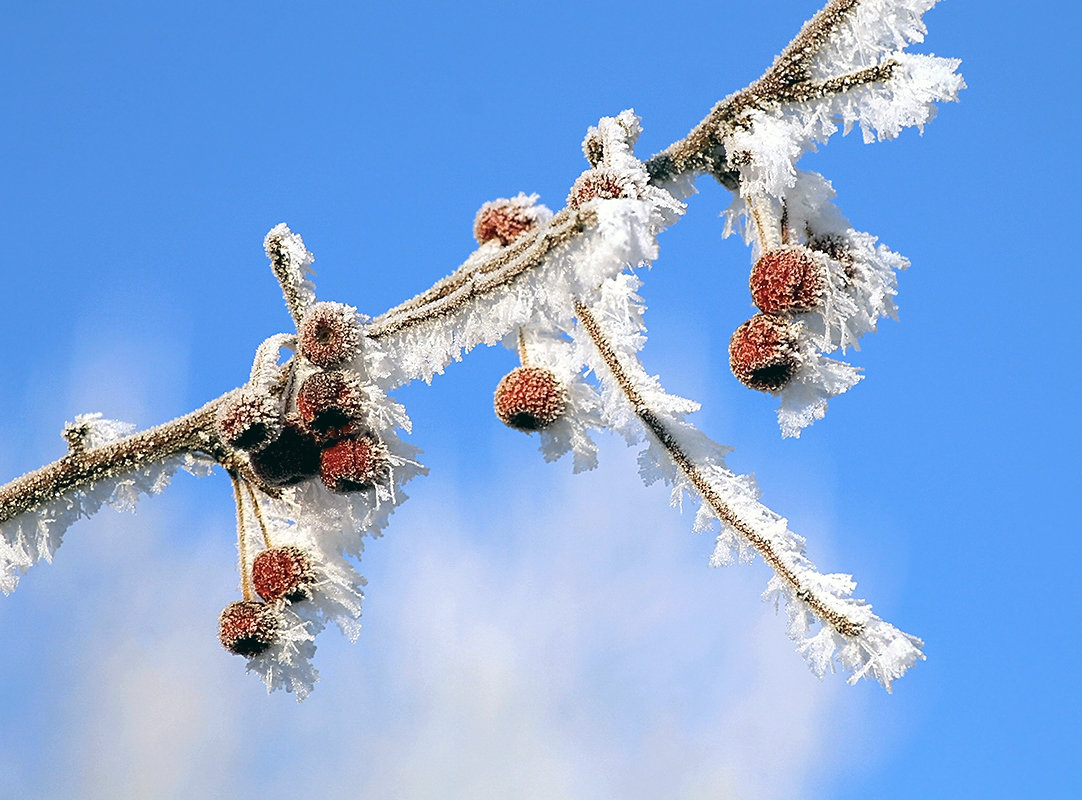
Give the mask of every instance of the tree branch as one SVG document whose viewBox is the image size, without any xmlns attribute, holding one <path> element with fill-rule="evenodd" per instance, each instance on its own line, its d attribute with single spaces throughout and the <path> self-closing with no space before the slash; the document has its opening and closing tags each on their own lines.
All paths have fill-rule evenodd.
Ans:
<svg viewBox="0 0 1082 800">
<path fill-rule="evenodd" d="M 78 490 L 98 481 L 120 476 L 149 464 L 162 461 L 187 452 L 199 452 L 210 456 L 220 463 L 227 463 L 232 459 L 215 432 L 215 414 L 225 394 L 198 409 L 161 425 L 139 432 L 102 446 L 88 449 L 75 448 L 61 459 L 22 476 L 0 487 L 0 523 L 74 490 Z"/>
</svg>

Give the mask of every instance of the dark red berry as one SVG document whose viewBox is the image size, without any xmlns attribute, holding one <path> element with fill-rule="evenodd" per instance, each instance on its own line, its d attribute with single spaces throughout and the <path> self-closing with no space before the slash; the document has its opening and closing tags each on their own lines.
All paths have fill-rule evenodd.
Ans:
<svg viewBox="0 0 1082 800">
<path fill-rule="evenodd" d="M 737 328 L 732 337 L 729 346 L 730 365 L 732 372 L 743 384 L 758 391 L 777 392 L 789 382 L 799 366 L 797 346 L 796 326 L 782 317 L 764 314 L 757 314 Z"/>
<path fill-rule="evenodd" d="M 263 652 L 277 641 L 281 626 L 281 619 L 276 608 L 260 602 L 250 601 L 238 601 L 229 604 L 220 614 L 218 628 L 219 639 L 225 648 L 236 654 L 251 658 Z"/>
<path fill-rule="evenodd" d="M 334 492 L 343 493 L 363 490 L 387 483 L 390 470 L 385 446 L 378 441 L 368 436 L 343 440 L 323 450 L 321 455 L 320 476 L 327 488 Z"/>
<path fill-rule="evenodd" d="M 824 287 L 822 268 L 809 249 L 799 246 L 784 246 L 768 252 L 758 259 L 751 272 L 749 283 L 753 302 L 764 313 L 795 312 L 809 311 L 819 305 Z"/>
<path fill-rule="evenodd" d="M 535 204 L 536 196 L 521 195 L 510 199 L 503 198 L 485 203 L 477 213 L 474 223 L 474 236 L 481 245 L 494 240 L 506 246 L 523 234 L 536 227 L 539 221 L 539 207 Z"/>
<path fill-rule="evenodd" d="M 271 487 L 282 487 L 291 485 L 317 474 L 319 470 L 320 456 L 320 449 L 314 438 L 295 422 L 290 421 L 286 424 L 278 438 L 262 449 L 249 454 L 250 465 L 255 476 L 265 485 Z"/>
<path fill-rule="evenodd" d="M 264 447 L 276 438 L 282 430 L 281 404 L 278 398 L 270 394 L 251 387 L 244 387 L 225 398 L 219 406 L 216 417 L 217 429 L 222 441 L 234 449 L 254 450 Z"/>
<path fill-rule="evenodd" d="M 521 366 L 506 375 L 497 386 L 494 397 L 494 407 L 497 417 L 508 426 L 527 432 L 543 429 L 557 420 L 566 411 L 567 399 L 566 390 L 550 370 L 538 367 Z"/>
<path fill-rule="evenodd" d="M 358 380 L 353 374 L 340 371 L 321 371 L 313 374 L 306 378 L 297 394 L 297 410 L 306 427 L 320 438 L 338 439 L 350 434 L 364 416 L 363 398 Z"/>
<path fill-rule="evenodd" d="M 283 599 L 296 603 L 311 596 L 311 586 L 314 581 L 314 574 L 310 558 L 306 552 L 294 546 L 268 548 L 262 551 L 253 562 L 252 571 L 253 586 L 260 597 L 268 601 Z"/>
<path fill-rule="evenodd" d="M 321 367 L 336 367 L 353 359 L 359 350 L 363 332 L 355 309 L 348 305 L 332 302 L 319 302 L 312 305 L 305 314 L 298 329 L 299 348 L 303 356 L 314 365 Z"/>
</svg>

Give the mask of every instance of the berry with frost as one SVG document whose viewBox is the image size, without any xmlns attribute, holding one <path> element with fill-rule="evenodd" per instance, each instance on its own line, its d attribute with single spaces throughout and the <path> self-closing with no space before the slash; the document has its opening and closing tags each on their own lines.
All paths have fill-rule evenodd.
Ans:
<svg viewBox="0 0 1082 800">
<path fill-rule="evenodd" d="M 233 449 L 256 450 L 266 446 L 281 434 L 283 424 L 280 400 L 268 392 L 247 386 L 229 395 L 219 406 L 216 418 L 217 431 L 223 442 Z"/>
<path fill-rule="evenodd" d="M 314 373 L 304 380 L 297 395 L 297 411 L 308 430 L 320 438 L 340 438 L 351 433 L 364 416 L 364 405 L 360 386 L 356 376 L 353 372 L 335 370 Z"/>
<path fill-rule="evenodd" d="M 385 446 L 376 439 L 366 436 L 343 440 L 322 450 L 320 464 L 320 476 L 326 487 L 333 492 L 344 493 L 364 490 L 379 485 L 386 484 L 389 478 L 390 469 Z"/>
<path fill-rule="evenodd" d="M 547 369 L 538 367 L 521 366 L 508 373 L 498 384 L 494 397 L 494 409 L 499 419 L 510 427 L 527 432 L 545 429 L 565 413 L 567 404 L 567 391 L 553 372 Z"/>
<path fill-rule="evenodd" d="M 789 381 L 799 367 L 797 332 L 798 326 L 783 317 L 765 314 L 757 314 L 736 329 L 729 344 L 730 367 L 734 375 L 745 385 L 758 391 L 779 392 Z"/>
<path fill-rule="evenodd" d="M 220 614 L 218 626 L 218 636 L 223 646 L 231 652 L 250 658 L 259 655 L 276 642 L 280 633 L 281 621 L 278 611 L 274 606 L 254 601 L 238 601 L 229 604 Z"/>
<path fill-rule="evenodd" d="M 311 363 L 320 367 L 335 367 L 352 360 L 359 350 L 363 333 L 355 308 L 338 302 L 318 302 L 311 305 L 305 314 L 298 329 L 298 341 L 301 354 Z"/>
<path fill-rule="evenodd" d="M 535 228 L 549 213 L 545 207 L 536 204 L 537 196 L 521 194 L 514 198 L 502 198 L 485 203 L 478 212 L 475 218 L 473 231 L 479 245 L 495 240 L 506 246 L 523 234 Z"/>
<path fill-rule="evenodd" d="M 255 559 L 252 566 L 252 583 L 258 595 L 268 602 L 283 599 L 293 603 L 311 597 L 311 587 L 315 578 L 311 561 L 307 553 L 299 548 L 292 546 L 265 548 Z"/>
<path fill-rule="evenodd" d="M 595 168 L 586 171 L 580 175 L 571 188 L 568 198 L 568 203 L 577 209 L 594 198 L 611 199 L 636 196 L 634 187 L 629 179 L 612 170 L 603 168 Z"/>
<path fill-rule="evenodd" d="M 819 305 L 824 287 L 824 278 L 822 269 L 810 250 L 801 246 L 784 246 L 769 251 L 759 258 L 751 272 L 749 284 L 753 301 L 760 310 L 766 313 L 795 312 L 808 311 Z"/>
<path fill-rule="evenodd" d="M 258 480 L 268 487 L 284 487 L 297 483 L 318 473 L 320 461 L 320 449 L 314 438 L 295 421 L 288 421 L 277 438 L 261 450 L 249 454 L 249 459 L 252 470 Z"/>
</svg>

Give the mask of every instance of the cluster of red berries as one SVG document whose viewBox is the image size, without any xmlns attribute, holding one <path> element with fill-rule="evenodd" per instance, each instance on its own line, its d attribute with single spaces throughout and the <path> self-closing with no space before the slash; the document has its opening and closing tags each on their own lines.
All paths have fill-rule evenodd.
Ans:
<svg viewBox="0 0 1082 800">
<path fill-rule="evenodd" d="M 567 391 L 552 371 L 539 367 L 521 366 L 508 373 L 498 384 L 494 397 L 494 411 L 502 422 L 510 427 L 527 432 L 542 430 L 552 424 L 565 413 L 567 405 Z"/>
<path fill-rule="evenodd" d="M 363 333 L 353 308 L 339 303 L 313 303 L 298 328 L 298 346 L 302 357 L 314 370 L 305 377 L 291 399 L 287 389 L 246 385 L 224 401 L 217 416 L 218 432 L 228 446 L 246 452 L 252 473 L 264 486 L 277 488 L 289 486 L 318 475 L 331 492 L 351 492 L 370 488 L 390 478 L 386 447 L 367 429 L 363 388 L 358 375 L 347 366 L 358 353 Z"/>
<path fill-rule="evenodd" d="M 798 326 L 792 319 L 792 315 L 814 309 L 820 304 L 825 287 L 824 270 L 810 249 L 797 245 L 785 245 L 766 252 L 754 265 L 748 282 L 753 301 L 760 311 L 737 328 L 729 343 L 730 370 L 742 383 L 752 389 L 768 392 L 779 392 L 791 379 L 799 367 Z"/>
<path fill-rule="evenodd" d="M 219 618 L 219 639 L 225 648 L 236 654 L 251 658 L 263 652 L 278 640 L 282 627 L 282 610 L 287 604 L 310 598 L 315 575 L 308 553 L 294 546 L 267 548 L 256 557 L 251 570 L 252 585 L 262 601 L 248 600 L 233 602 L 224 609 Z"/>
</svg>

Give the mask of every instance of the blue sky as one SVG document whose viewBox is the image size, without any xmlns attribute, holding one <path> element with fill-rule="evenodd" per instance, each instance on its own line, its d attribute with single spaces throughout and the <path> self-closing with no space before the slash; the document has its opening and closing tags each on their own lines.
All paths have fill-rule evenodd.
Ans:
<svg viewBox="0 0 1082 800">
<path fill-rule="evenodd" d="M 729 465 L 757 475 L 767 504 L 788 517 L 821 568 L 852 573 L 880 616 L 925 639 L 927 657 L 894 690 L 813 677 L 784 635 L 784 619 L 760 601 L 765 565 L 709 569 L 711 543 L 668 507 L 664 489 L 640 485 L 631 450 L 606 440 L 597 472 L 572 477 L 569 462 L 545 465 L 531 439 L 502 427 L 491 413 L 491 391 L 515 360 L 507 350 L 475 351 L 434 382 L 401 390 L 431 475 L 415 483 L 384 538 L 369 544 L 361 570 L 369 580 L 362 634 L 355 646 L 330 631 L 319 639 L 320 685 L 304 704 L 265 690 L 213 637 L 217 612 L 237 595 L 229 482 L 179 476 L 166 495 L 143 501 L 135 517 L 106 511 L 71 528 L 53 565 L 36 567 L 0 606 L 0 798 L 263 797 L 298 792 L 349 797 L 741 798 L 1066 797 L 1078 794 L 1077 538 L 1078 364 L 1074 315 L 1082 285 L 1073 253 L 1078 99 L 1075 5 L 1055 2 L 1024 15 L 1015 4 L 945 1 L 925 17 L 931 33 L 920 51 L 961 58 L 969 88 L 924 131 L 872 146 L 840 138 L 801 163 L 833 181 L 843 213 L 913 261 L 901 280 L 899 322 L 885 322 L 854 357 L 868 376 L 797 441 L 779 438 L 771 399 L 743 389 L 727 371 L 729 334 L 749 313 L 746 247 L 720 235 L 727 192 L 702 180 L 685 219 L 661 237 L 661 257 L 644 279 L 651 337 L 643 359 L 671 391 L 703 402 L 698 425 L 735 450 Z M 756 78 L 819 2 L 717 3 L 469 4 L 465 8 L 317 3 L 11 4 L 0 37 L 0 152 L 6 380 L 0 383 L 0 480 L 60 457 L 62 422 L 89 410 L 148 426 L 189 410 L 244 381 L 255 345 L 290 324 L 260 245 L 268 229 L 285 220 L 316 255 L 318 296 L 378 313 L 451 271 L 472 249 L 472 216 L 483 201 L 526 190 L 556 208 L 585 164 L 578 146 L 588 125 L 631 106 L 643 117 L 642 156 L 680 137 L 720 98 Z"/>
</svg>

